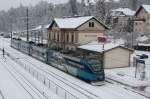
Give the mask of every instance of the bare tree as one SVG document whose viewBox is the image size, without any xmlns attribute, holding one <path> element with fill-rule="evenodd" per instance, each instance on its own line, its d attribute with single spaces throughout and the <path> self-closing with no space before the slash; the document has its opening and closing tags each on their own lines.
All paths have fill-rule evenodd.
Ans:
<svg viewBox="0 0 150 99">
<path fill-rule="evenodd" d="M 132 8 L 134 10 L 138 9 L 137 8 L 137 1 L 139 0 L 131 0 Z"/>
<path fill-rule="evenodd" d="M 77 2 L 76 0 L 71 0 L 69 1 L 70 7 L 70 11 L 72 15 L 72 16 L 77 15 L 78 15 Z"/>
<path fill-rule="evenodd" d="M 106 13 L 105 4 L 105 0 L 95 0 L 96 2 L 96 15 L 98 19 L 104 21 Z"/>
</svg>

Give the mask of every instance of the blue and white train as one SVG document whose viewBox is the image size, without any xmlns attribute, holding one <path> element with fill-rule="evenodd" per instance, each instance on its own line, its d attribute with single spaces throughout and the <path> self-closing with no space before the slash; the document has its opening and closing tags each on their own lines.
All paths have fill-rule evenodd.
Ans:
<svg viewBox="0 0 150 99">
<path fill-rule="evenodd" d="M 57 52 L 53 50 L 51 50 L 37 46 L 32 42 L 28 42 L 28 43 L 19 39 L 12 39 L 11 43 L 11 47 L 12 47 L 31 56 L 38 59 L 63 71 L 79 78 L 84 80 L 88 82 L 99 82 L 99 81 L 103 82 L 105 79 L 104 69 L 102 63 L 103 62 L 99 60 L 97 56 L 99 55 L 97 55 L 89 56 L 88 58 L 74 57 L 64 54 L 60 52 Z"/>
</svg>

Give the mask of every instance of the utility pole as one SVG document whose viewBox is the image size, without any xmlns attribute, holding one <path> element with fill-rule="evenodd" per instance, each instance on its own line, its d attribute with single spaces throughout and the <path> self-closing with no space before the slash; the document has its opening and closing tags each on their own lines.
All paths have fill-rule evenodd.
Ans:
<svg viewBox="0 0 150 99">
<path fill-rule="evenodd" d="M 11 23 L 11 40 L 12 42 L 13 34 L 13 23 Z"/>
<path fill-rule="evenodd" d="M 41 43 L 43 44 L 44 36 L 44 27 L 45 29 L 44 24 L 42 24 L 41 27 L 41 41 L 42 39 Z"/>
<path fill-rule="evenodd" d="M 91 5 L 90 0 L 87 0 L 87 14 L 90 15 L 91 15 Z"/>
<path fill-rule="evenodd" d="M 26 14 L 26 21 L 27 33 L 27 43 L 29 40 L 29 9 L 27 7 Z"/>
</svg>

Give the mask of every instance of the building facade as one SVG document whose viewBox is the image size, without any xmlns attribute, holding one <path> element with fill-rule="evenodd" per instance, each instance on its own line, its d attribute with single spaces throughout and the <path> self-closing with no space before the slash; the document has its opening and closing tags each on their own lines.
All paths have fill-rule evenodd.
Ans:
<svg viewBox="0 0 150 99">
<path fill-rule="evenodd" d="M 135 15 L 136 18 L 142 20 L 140 21 L 135 21 L 134 24 L 134 32 L 143 33 L 149 33 L 150 31 L 150 5 L 142 5 L 137 11 Z"/>
<path fill-rule="evenodd" d="M 106 29 L 108 29 L 105 25 L 98 21 L 95 17 L 91 16 L 86 16 L 88 17 L 83 17 L 65 18 L 60 18 L 54 19 L 48 30 L 49 30 L 48 41 L 48 46 L 50 49 L 59 50 L 76 50 L 77 47 L 83 44 L 85 44 L 91 41 L 96 40 L 97 40 L 98 37 L 103 35 Z"/>
<path fill-rule="evenodd" d="M 132 19 L 134 17 L 135 11 L 132 10 L 128 8 L 117 8 L 119 9 L 114 9 L 110 11 L 110 13 L 111 25 L 114 26 L 124 27 L 128 25 L 128 20 L 129 22 L 131 18 Z"/>
</svg>

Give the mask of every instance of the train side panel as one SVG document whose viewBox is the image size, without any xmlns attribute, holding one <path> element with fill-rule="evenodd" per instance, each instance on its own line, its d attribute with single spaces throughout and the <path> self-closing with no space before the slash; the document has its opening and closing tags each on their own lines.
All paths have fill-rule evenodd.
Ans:
<svg viewBox="0 0 150 99">
<path fill-rule="evenodd" d="M 43 48 L 42 48 L 35 46 L 31 46 L 30 49 L 30 54 L 31 56 L 40 60 L 44 62 L 45 62 L 46 56 L 46 52 L 45 54 L 46 50 Z"/>
<path fill-rule="evenodd" d="M 84 61 L 81 59 L 79 59 L 67 56 L 59 52 L 57 52 L 43 48 L 37 46 L 20 40 L 12 40 L 11 45 L 12 47 L 21 51 L 35 58 L 47 63 L 48 64 L 49 64 L 63 71 L 72 75 L 86 80 L 87 81 L 104 81 L 104 73 L 103 71 L 98 73 L 99 74 L 92 72 L 91 71 L 90 64 L 89 64 L 85 61 Z"/>
</svg>

